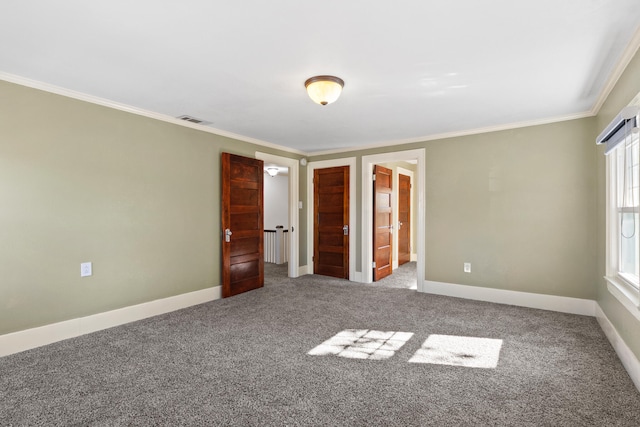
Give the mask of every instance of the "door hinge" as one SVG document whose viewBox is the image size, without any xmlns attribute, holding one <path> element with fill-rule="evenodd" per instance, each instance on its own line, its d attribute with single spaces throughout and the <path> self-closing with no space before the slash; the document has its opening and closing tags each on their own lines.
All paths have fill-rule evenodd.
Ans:
<svg viewBox="0 0 640 427">
<path fill-rule="evenodd" d="M 372 263 L 372 268 L 376 268 L 376 263 L 374 260 Z"/>
<path fill-rule="evenodd" d="M 373 176 L 373 181 L 376 181 L 376 174 L 371 175 Z"/>
</svg>

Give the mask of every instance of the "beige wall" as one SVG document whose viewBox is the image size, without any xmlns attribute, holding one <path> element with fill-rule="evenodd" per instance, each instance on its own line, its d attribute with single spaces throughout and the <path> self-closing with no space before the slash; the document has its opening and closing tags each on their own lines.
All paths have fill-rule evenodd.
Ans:
<svg viewBox="0 0 640 427">
<path fill-rule="evenodd" d="M 595 156 L 591 138 L 592 120 L 584 119 L 427 143 L 426 166 L 426 235 L 427 279 L 437 281 L 562 296 L 593 299 L 596 293 L 593 284 L 596 241 L 592 231 L 595 224 L 595 181 L 593 175 Z M 462 270 L 463 262 L 472 262 L 472 274 L 465 274 Z"/>
<path fill-rule="evenodd" d="M 595 298 L 594 277 L 595 273 L 596 241 L 593 232 L 595 224 L 595 153 L 593 145 L 593 118 L 399 146 L 312 157 L 313 161 L 341 157 L 356 156 L 359 176 L 362 156 L 425 147 L 426 155 L 425 178 L 426 280 L 589 299 Z M 472 262 L 472 274 L 463 273 L 463 262 Z M 361 186 L 359 182 L 357 200 L 361 198 Z M 358 260 L 362 254 L 358 247 Z"/>
<path fill-rule="evenodd" d="M 214 286 L 220 285 L 220 187 L 219 172 L 220 152 L 227 151 L 252 157 L 257 150 L 288 157 L 292 155 L 176 125 L 0 81 L 0 334 L 84 316 Z M 80 278 L 80 262 L 93 262 L 93 277 Z"/>
</svg>

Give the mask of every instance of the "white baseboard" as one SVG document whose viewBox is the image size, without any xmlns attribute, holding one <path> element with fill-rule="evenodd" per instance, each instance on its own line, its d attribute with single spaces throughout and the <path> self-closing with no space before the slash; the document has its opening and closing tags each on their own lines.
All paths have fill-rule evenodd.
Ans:
<svg viewBox="0 0 640 427">
<path fill-rule="evenodd" d="M 200 304 L 221 298 L 221 286 L 201 290 L 114 310 L 34 328 L 7 334 L 0 336 L 0 357 L 16 353 L 82 335 L 158 315 Z"/>
<path fill-rule="evenodd" d="M 305 266 L 299 266 L 299 276 L 301 276 L 311 274 L 309 271 L 309 266 L 307 265 L 303 265 Z"/>
<path fill-rule="evenodd" d="M 623 365 L 637 388 L 640 392 L 640 362 L 638 359 L 624 341 L 598 304 L 596 304 L 596 318 L 601 327 L 608 339 L 611 343 Z"/>
<path fill-rule="evenodd" d="M 441 295 L 476 300 L 520 306 L 581 315 L 595 316 L 595 308 L 596 302 L 592 300 L 532 293 L 498 289 L 454 284 L 431 281 L 424 281 L 424 292 Z"/>
<path fill-rule="evenodd" d="M 362 272 L 356 272 L 352 280 L 351 278 L 351 281 L 359 283 L 365 283 L 364 280 L 364 276 Z"/>
<path fill-rule="evenodd" d="M 211 301 L 221 299 L 221 286 L 201 290 L 140 304 L 106 312 L 12 333 L 0 335 L 0 357 L 5 356 L 82 335 Z M 589 300 L 486 288 L 429 281 L 424 281 L 425 289 L 427 293 L 535 308 L 577 314 L 595 316 L 605 334 L 611 343 L 635 385 L 640 392 L 640 361 L 626 344 L 600 307 L 595 301 Z M 300 266 L 301 275 L 306 274 L 306 266 Z M 356 272 L 356 279 L 363 274 Z"/>
<path fill-rule="evenodd" d="M 410 261 L 412 262 L 416 262 L 417 260 L 417 253 L 412 253 L 410 257 Z"/>
<path fill-rule="evenodd" d="M 595 316 L 601 328 L 614 348 L 619 358 L 636 387 L 640 392 L 640 361 L 626 344 L 613 325 L 606 316 L 596 301 L 576 298 L 555 296 L 471 286 L 429 281 L 424 281 L 425 292 L 441 295 L 506 304 L 582 315 Z"/>
</svg>

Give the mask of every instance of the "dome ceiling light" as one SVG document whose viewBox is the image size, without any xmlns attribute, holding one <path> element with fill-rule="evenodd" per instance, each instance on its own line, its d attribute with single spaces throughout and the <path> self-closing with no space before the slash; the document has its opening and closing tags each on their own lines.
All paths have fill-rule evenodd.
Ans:
<svg viewBox="0 0 640 427">
<path fill-rule="evenodd" d="M 274 167 L 268 167 L 267 166 L 266 171 L 269 175 L 269 176 L 274 177 L 277 175 L 278 175 L 279 169 L 280 168 Z"/>
<path fill-rule="evenodd" d="M 313 101 L 321 105 L 327 105 L 336 101 L 340 95 L 345 82 L 336 76 L 323 76 L 317 76 L 309 78 L 305 83 L 308 94 Z"/>
</svg>

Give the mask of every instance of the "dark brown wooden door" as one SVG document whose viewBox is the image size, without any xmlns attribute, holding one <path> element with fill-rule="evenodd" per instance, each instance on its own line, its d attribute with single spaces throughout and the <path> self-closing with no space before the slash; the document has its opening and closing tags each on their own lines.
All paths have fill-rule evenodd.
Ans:
<svg viewBox="0 0 640 427">
<path fill-rule="evenodd" d="M 411 217 L 410 213 L 411 197 L 411 179 L 408 175 L 399 174 L 398 185 L 398 227 L 397 231 L 398 235 L 398 265 L 401 265 L 411 261 L 411 249 L 410 245 L 411 239 L 410 233 Z"/>
<path fill-rule="evenodd" d="M 263 234 L 263 161 L 222 152 L 221 164 L 222 179 L 222 296 L 227 297 L 262 287 L 264 283 Z"/>
<path fill-rule="evenodd" d="M 374 165 L 374 196 L 373 217 L 374 249 L 373 258 L 374 262 L 373 273 L 373 280 L 377 281 L 391 274 L 392 272 L 392 207 L 391 203 L 392 187 L 392 170 L 378 165 Z"/>
<path fill-rule="evenodd" d="M 318 169 L 314 170 L 314 274 L 324 275 L 348 279 L 349 274 L 349 166 Z"/>
</svg>

